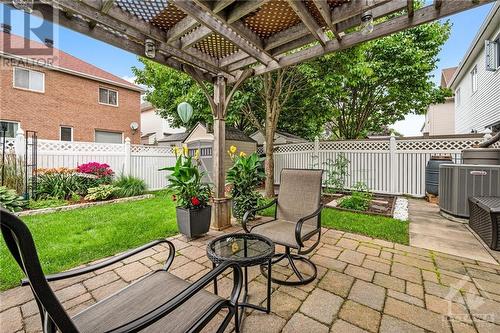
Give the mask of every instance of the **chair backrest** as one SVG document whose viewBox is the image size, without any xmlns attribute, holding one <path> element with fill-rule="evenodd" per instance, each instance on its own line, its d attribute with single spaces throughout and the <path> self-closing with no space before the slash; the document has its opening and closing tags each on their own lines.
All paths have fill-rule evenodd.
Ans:
<svg viewBox="0 0 500 333">
<path fill-rule="evenodd" d="M 3 237 L 10 252 L 28 279 L 40 312 L 43 327 L 45 332 L 54 332 L 56 327 L 62 332 L 77 332 L 78 330 L 61 304 L 50 287 L 43 273 L 32 236 L 26 225 L 18 218 L 4 209 L 0 207 L 0 226 Z"/>
<path fill-rule="evenodd" d="M 279 219 L 296 222 L 301 218 L 306 216 L 316 211 L 319 207 L 321 203 L 321 196 L 322 176 L 323 170 L 311 169 L 283 169 L 281 172 L 281 177 L 278 198 L 278 202 L 276 216 Z M 309 223 L 319 220 L 317 217 L 306 222 Z"/>
</svg>

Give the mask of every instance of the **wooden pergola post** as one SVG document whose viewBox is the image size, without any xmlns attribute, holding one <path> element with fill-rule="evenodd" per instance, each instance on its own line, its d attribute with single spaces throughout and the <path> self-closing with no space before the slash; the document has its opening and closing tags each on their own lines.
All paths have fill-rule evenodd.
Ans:
<svg viewBox="0 0 500 333">
<path fill-rule="evenodd" d="M 252 76 L 254 72 L 253 69 L 247 69 L 240 74 L 227 96 L 226 95 L 227 78 L 222 75 L 215 76 L 213 94 L 210 93 L 205 84 L 203 74 L 200 70 L 188 65 L 184 65 L 184 71 L 190 75 L 199 85 L 207 99 L 211 108 L 214 120 L 214 142 L 212 151 L 213 167 L 214 191 L 214 196 L 212 208 L 212 217 L 211 228 L 217 230 L 222 230 L 231 226 L 231 214 L 229 206 L 229 199 L 225 197 L 225 179 L 224 160 L 226 152 L 225 141 L 225 119 L 228 107 L 234 94 L 246 79 Z"/>
<path fill-rule="evenodd" d="M 213 126 L 214 130 L 214 141 L 212 153 L 213 164 L 214 190 L 214 196 L 212 210 L 212 217 L 211 228 L 217 230 L 225 229 L 231 225 L 230 216 L 229 200 L 225 196 L 225 172 L 224 168 L 225 146 L 225 129 L 226 103 L 230 102 L 226 100 L 226 80 L 222 75 L 215 78 L 214 89 L 214 101 L 215 107 L 213 111 L 214 122 Z"/>
</svg>

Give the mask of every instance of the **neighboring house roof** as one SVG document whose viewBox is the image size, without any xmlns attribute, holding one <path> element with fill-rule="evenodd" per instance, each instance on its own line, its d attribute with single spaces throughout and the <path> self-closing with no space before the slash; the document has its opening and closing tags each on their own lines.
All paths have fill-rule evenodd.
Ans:
<svg viewBox="0 0 500 333">
<path fill-rule="evenodd" d="M 446 68 L 442 70 L 441 77 L 441 87 L 444 88 L 448 88 L 452 78 L 456 71 L 458 67 L 456 66 L 457 67 Z"/>
<path fill-rule="evenodd" d="M 141 134 L 141 138 L 147 138 L 157 133 L 153 132 L 149 132 L 151 133 L 146 133 L 142 135 Z"/>
<path fill-rule="evenodd" d="M 50 48 L 44 44 L 36 41 L 25 39 L 24 37 L 8 33 L 2 31 L 0 34 L 0 56 L 13 57 L 30 60 L 36 65 L 65 72 L 110 84 L 137 91 L 141 92 L 145 91 L 142 88 L 132 83 L 84 61 L 56 48 L 53 48 L 53 54 L 47 55 L 41 55 L 40 52 L 33 52 L 33 54 L 21 54 L 25 52 L 16 52 L 15 49 L 22 49 L 26 50 L 26 46 L 40 50 Z M 4 45 L 9 42 L 5 39 L 10 39 L 10 47 L 14 50 L 4 50 Z"/>
<path fill-rule="evenodd" d="M 254 143 L 257 142 L 247 135 L 242 131 L 238 129 L 231 127 L 226 127 L 225 130 L 225 136 L 226 140 L 239 141 L 248 142 L 252 142 Z"/>
<path fill-rule="evenodd" d="M 460 63 L 456 71 L 451 79 L 449 83 L 449 88 L 455 88 L 454 86 L 461 78 L 465 73 L 469 65 L 477 56 L 484 46 L 484 42 L 483 39 L 485 39 L 487 35 L 493 32 L 500 24 L 500 2 L 497 1 L 489 13 L 475 37 L 464 57 Z"/>
<path fill-rule="evenodd" d="M 190 132 L 185 132 L 183 133 L 165 134 L 164 135 L 166 136 L 156 141 L 161 142 L 176 142 L 178 141 L 183 142 L 188 136 Z"/>
<path fill-rule="evenodd" d="M 307 142 L 307 140 L 299 136 L 286 132 L 277 130 L 276 133 L 277 134 L 278 134 L 285 137 L 296 140 L 300 140 L 304 142 Z M 252 137 L 260 133 L 260 131 L 256 131 L 250 135 Z"/>
<path fill-rule="evenodd" d="M 146 101 L 147 102 L 142 102 L 141 105 L 141 113 L 144 112 L 154 109 L 152 110 L 156 109 L 155 108 L 151 103 Z"/>
</svg>

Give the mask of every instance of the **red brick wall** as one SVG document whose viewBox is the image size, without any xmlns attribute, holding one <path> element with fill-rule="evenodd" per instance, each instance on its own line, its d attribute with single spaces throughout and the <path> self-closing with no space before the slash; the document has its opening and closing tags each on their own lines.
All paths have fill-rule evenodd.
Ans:
<svg viewBox="0 0 500 333">
<path fill-rule="evenodd" d="M 78 141 L 94 141 L 94 129 L 121 132 L 124 138 L 129 137 L 133 143 L 140 143 L 140 127 L 134 135 L 130 128 L 130 123 L 134 121 L 140 124 L 140 93 L 111 85 L 61 72 L 40 67 L 30 67 L 30 69 L 45 72 L 45 93 L 39 93 L 13 88 L 13 66 L 4 59 L 0 57 L 0 119 L 20 122 L 23 130 L 33 130 L 38 132 L 38 138 L 43 139 L 59 140 L 60 126 L 73 126 L 73 140 Z M 118 107 L 98 104 L 98 95 L 99 87 L 107 87 L 118 91 Z"/>
</svg>

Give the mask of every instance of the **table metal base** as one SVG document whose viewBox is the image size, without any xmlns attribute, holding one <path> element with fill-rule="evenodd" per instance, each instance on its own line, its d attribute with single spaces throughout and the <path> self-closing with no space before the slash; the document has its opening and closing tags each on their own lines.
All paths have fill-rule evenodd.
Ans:
<svg viewBox="0 0 500 333">
<path fill-rule="evenodd" d="M 272 269 L 271 270 L 272 260 L 270 259 L 267 264 L 268 271 L 267 278 L 267 292 L 266 307 L 250 303 L 248 303 L 248 270 L 247 266 L 243 267 L 244 276 L 243 279 L 244 284 L 243 295 L 241 298 L 241 302 L 238 302 L 238 306 L 236 310 L 235 317 L 235 330 L 237 333 L 239 332 L 245 316 L 245 308 L 249 308 L 264 312 L 269 314 L 271 310 L 271 283 L 272 279 L 271 275 Z M 218 294 L 217 279 L 214 279 L 214 292 L 216 295 Z M 213 265 L 214 269 L 216 266 L 214 263 Z"/>
</svg>

